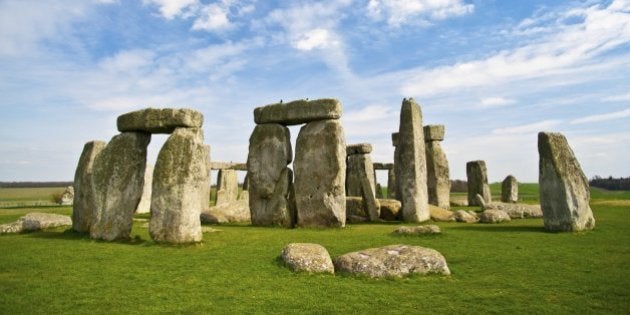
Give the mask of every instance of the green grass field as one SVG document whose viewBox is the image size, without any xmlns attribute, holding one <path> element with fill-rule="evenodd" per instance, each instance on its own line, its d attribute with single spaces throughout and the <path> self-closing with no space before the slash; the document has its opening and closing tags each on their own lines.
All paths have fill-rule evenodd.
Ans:
<svg viewBox="0 0 630 315">
<path fill-rule="evenodd" d="M 307 313 L 559 313 L 627 313 L 630 308 L 630 215 L 629 192 L 594 191 L 592 205 L 597 222 L 596 230 L 582 233 L 544 233 L 541 219 L 515 220 L 509 223 L 493 225 L 452 223 L 438 223 L 444 234 L 427 237 L 403 237 L 390 234 L 398 224 L 369 224 L 349 225 L 343 229 L 296 229 L 266 228 L 236 225 L 214 227 L 220 232 L 204 234 L 204 243 L 187 246 L 168 246 L 154 243 L 140 221 L 133 224 L 132 241 L 110 243 L 91 240 L 84 235 L 61 229 L 25 234 L 0 236 L 0 314 L 61 313 Z M 291 242 L 312 242 L 324 245 L 333 257 L 355 250 L 400 243 L 429 247 L 440 251 L 447 259 L 452 275 L 376 280 L 346 276 L 294 274 L 276 260 L 283 246 Z M 27 212 L 40 211 L 70 214 L 70 207 L 0 208 L 0 223 L 8 222 Z"/>
</svg>

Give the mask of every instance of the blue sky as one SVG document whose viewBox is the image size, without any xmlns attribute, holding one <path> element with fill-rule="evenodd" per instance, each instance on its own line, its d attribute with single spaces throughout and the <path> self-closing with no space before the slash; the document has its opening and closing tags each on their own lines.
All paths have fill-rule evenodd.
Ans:
<svg viewBox="0 0 630 315">
<path fill-rule="evenodd" d="M 262 105 L 294 99 L 332 97 L 340 99 L 344 107 L 343 122 L 348 143 L 372 142 L 374 161 L 392 162 L 391 133 L 397 131 L 401 99 L 413 96 L 422 106 L 424 124 L 445 124 L 447 132 L 442 144 L 447 153 L 453 179 L 465 179 L 465 162 L 480 159 L 486 160 L 491 181 L 500 181 L 509 173 L 526 182 L 538 181 L 537 131 L 558 131 L 566 135 L 587 176 L 630 176 L 630 0 L 600 1 L 394 0 L 269 1 L 255 0 L 128 0 L 72 1 L 0 0 L 0 181 L 49 180 L 71 180 L 84 143 L 91 140 L 108 140 L 117 133 L 115 120 L 119 114 L 146 107 L 191 107 L 205 115 L 204 131 L 213 161 L 246 161 L 249 134 L 254 128 L 252 109 Z M 150 148 L 150 159 L 154 159 L 165 136 L 154 136 Z M 300 128 L 292 127 L 293 142 Z"/>
</svg>

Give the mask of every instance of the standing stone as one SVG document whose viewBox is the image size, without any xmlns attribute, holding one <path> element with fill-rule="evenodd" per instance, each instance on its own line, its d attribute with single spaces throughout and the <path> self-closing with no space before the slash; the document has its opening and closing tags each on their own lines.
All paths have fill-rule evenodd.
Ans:
<svg viewBox="0 0 630 315">
<path fill-rule="evenodd" d="M 476 199 L 476 195 L 478 194 L 482 196 L 486 203 L 490 203 L 492 201 L 490 189 L 488 183 L 487 170 L 485 162 L 486 161 L 479 160 L 475 161 L 471 161 L 466 164 L 467 175 L 468 195 L 468 206 L 481 206 Z"/>
<path fill-rule="evenodd" d="M 302 127 L 297 138 L 294 166 L 296 178 L 295 183 L 295 196 L 298 215 L 298 225 L 304 227 L 345 227 L 346 215 L 345 200 L 346 154 L 345 136 L 341 123 L 337 120 L 323 120 L 309 123 Z"/>
<path fill-rule="evenodd" d="M 219 205 L 230 202 L 238 200 L 238 184 L 236 171 L 232 169 L 221 169 L 218 171 L 217 182 L 217 188 L 216 201 L 215 205 Z"/>
<path fill-rule="evenodd" d="M 372 150 L 371 144 L 362 144 L 348 145 L 346 149 L 348 155 L 347 160 L 346 185 L 346 194 L 349 196 L 362 196 L 363 192 L 362 187 L 362 180 L 367 179 L 370 187 L 375 187 L 374 169 L 370 154 Z M 375 195 L 374 188 L 371 188 L 372 193 Z"/>
<path fill-rule="evenodd" d="M 92 141 L 85 144 L 76 169 L 74 179 L 74 190 L 75 192 L 73 204 L 72 223 L 73 230 L 84 233 L 89 232 L 91 226 L 93 222 L 93 215 L 97 206 L 96 207 L 94 192 L 92 184 L 93 166 L 96 158 L 106 146 L 106 143 L 102 141 Z"/>
<path fill-rule="evenodd" d="M 380 183 L 376 183 L 375 191 L 375 195 L 377 199 L 384 199 L 383 192 L 382 194 L 382 189 L 383 189 Z"/>
<path fill-rule="evenodd" d="M 427 182 L 429 198 L 429 203 L 438 207 L 445 209 L 449 209 L 450 205 L 450 187 L 449 168 L 448 161 L 440 143 L 444 138 L 444 131 L 445 129 L 443 125 L 429 125 L 424 127 L 424 132 L 426 149 L 427 169 Z"/>
<path fill-rule="evenodd" d="M 387 194 L 387 198 L 390 199 L 396 199 L 397 201 L 397 196 L 396 192 L 397 188 L 395 172 L 395 166 L 392 166 L 388 171 L 388 179 Z"/>
<path fill-rule="evenodd" d="M 60 201 L 60 205 L 71 205 L 73 204 L 74 196 L 74 190 L 73 186 L 67 186 L 64 192 L 62 193 Z"/>
<path fill-rule="evenodd" d="M 142 195 L 147 148 L 151 138 L 151 134 L 138 132 L 123 132 L 113 138 L 96 158 L 93 166 L 92 181 L 96 204 L 93 224 L 90 229 L 90 236 L 94 239 L 100 239 L 109 241 L 119 239 L 128 239 L 132 227 L 133 215 Z"/>
<path fill-rule="evenodd" d="M 411 222 L 422 222 L 430 219 L 430 213 L 428 205 L 427 176 L 427 169 L 425 151 L 424 134 L 422 128 L 422 116 L 420 107 L 412 98 L 403 100 L 401 108 L 399 132 L 398 137 L 398 145 L 396 148 L 397 155 L 395 163 L 396 171 L 396 176 L 399 186 L 397 190 L 401 192 L 399 197 L 402 203 L 402 217 L 404 221 Z"/>
<path fill-rule="evenodd" d="M 136 209 L 135 213 L 141 214 L 150 212 L 151 202 L 152 182 L 154 166 L 148 163 L 145 168 L 144 183 L 142 195 L 139 203 Z"/>
<path fill-rule="evenodd" d="M 151 206 L 151 217 L 149 227 L 149 232 L 153 240 L 158 242 L 181 243 L 199 242 L 202 238 L 200 215 L 203 209 L 201 204 L 202 196 L 207 190 L 205 187 L 208 182 L 209 147 L 203 143 L 203 134 L 201 128 L 177 128 L 169 137 L 159 152 L 154 171 Z"/>
<path fill-rule="evenodd" d="M 539 168 L 540 199 L 545 229 L 551 231 L 576 231 L 589 230 L 595 228 L 595 220 L 589 204 L 590 198 L 590 193 L 588 181 L 565 137 L 559 133 L 540 132 L 538 136 Z"/>
<path fill-rule="evenodd" d="M 249 150 L 247 164 L 248 173 L 247 173 L 249 196 L 249 206 L 251 213 L 252 224 L 265 226 L 276 225 L 287 227 L 293 227 L 295 220 L 295 210 L 289 198 L 292 187 L 293 176 L 292 172 L 287 166 L 292 160 L 292 152 L 290 140 L 290 133 L 288 128 L 279 124 L 261 124 L 256 126 L 249 140 Z"/>
<path fill-rule="evenodd" d="M 502 188 L 501 201 L 507 203 L 516 203 L 518 200 L 518 183 L 515 177 L 509 174 L 502 183 Z"/>
</svg>

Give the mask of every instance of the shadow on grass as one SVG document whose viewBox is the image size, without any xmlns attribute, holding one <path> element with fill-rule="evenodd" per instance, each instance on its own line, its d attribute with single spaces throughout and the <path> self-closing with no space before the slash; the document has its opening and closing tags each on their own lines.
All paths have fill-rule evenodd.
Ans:
<svg viewBox="0 0 630 315">
<path fill-rule="evenodd" d="M 486 232 L 496 232 L 500 233 L 509 232 L 529 232 L 544 233 L 548 233 L 543 226 L 521 226 L 509 225 L 487 224 L 468 224 L 470 225 L 452 226 L 448 227 L 448 229 L 455 229 L 471 231 Z"/>
<path fill-rule="evenodd" d="M 47 230 L 28 232 L 22 234 L 26 235 L 32 238 L 52 239 L 61 240 L 87 240 L 96 242 L 109 243 L 115 243 L 129 245 L 145 245 L 143 246 L 152 245 L 160 245 L 150 240 L 146 240 L 142 239 L 139 235 L 123 240 L 118 240 L 110 242 L 109 241 L 97 240 L 90 239 L 89 233 L 83 233 L 77 232 L 71 229 L 67 229 L 63 231 L 59 231 L 53 229 Z"/>
</svg>

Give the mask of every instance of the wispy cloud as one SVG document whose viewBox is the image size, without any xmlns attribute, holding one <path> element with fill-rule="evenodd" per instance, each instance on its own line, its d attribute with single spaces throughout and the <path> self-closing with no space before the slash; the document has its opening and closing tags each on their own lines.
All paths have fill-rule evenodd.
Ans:
<svg viewBox="0 0 630 315">
<path fill-rule="evenodd" d="M 515 100 L 502 97 L 488 97 L 480 100 L 479 105 L 480 108 L 489 108 L 500 107 L 508 105 L 515 103 Z"/>
<path fill-rule="evenodd" d="M 592 115 L 577 119 L 571 121 L 571 124 L 580 124 L 606 121 L 618 119 L 630 117 L 630 108 L 623 110 L 619 111 L 610 113 L 594 115 Z"/>
<path fill-rule="evenodd" d="M 626 93 L 628 94 L 615 95 L 609 96 L 602 98 L 602 101 L 607 102 L 617 102 L 630 101 L 630 93 Z"/>
<path fill-rule="evenodd" d="M 434 0 L 430 1 L 424 0 L 397 0 L 393 1 L 381 0 L 370 0 L 367 5 L 366 9 L 369 16 L 376 20 L 386 20 L 389 26 L 398 27 L 404 24 L 416 24 L 424 25 L 428 24 L 433 20 L 442 20 L 450 17 L 471 14 L 474 10 L 474 5 L 470 4 L 466 4 L 460 0 Z"/>
<path fill-rule="evenodd" d="M 219 32 L 235 28 L 234 19 L 252 12 L 254 8 L 250 1 L 234 0 L 223 0 L 210 3 L 204 3 L 199 0 L 142 0 L 145 5 L 157 6 L 161 16 L 168 20 L 176 18 L 189 19 L 194 20 L 190 30 L 198 31 Z"/>
<path fill-rule="evenodd" d="M 559 120 L 545 120 L 538 122 L 529 124 L 507 127 L 503 128 L 499 128 L 492 130 L 492 133 L 501 135 L 504 134 L 520 134 L 535 133 L 546 130 L 558 125 L 563 121 Z"/>
</svg>

